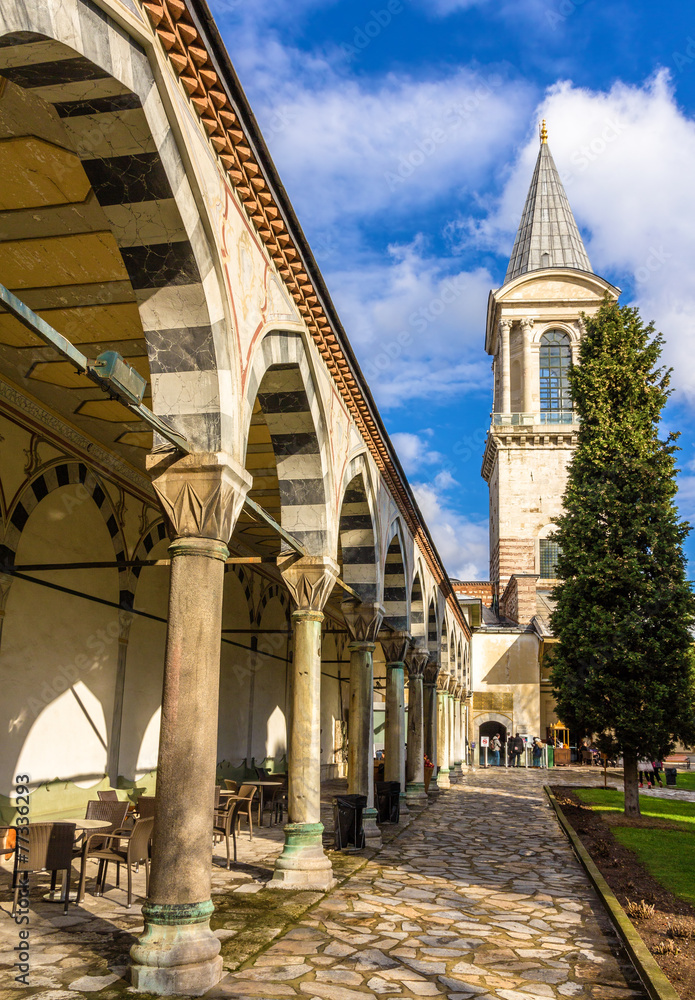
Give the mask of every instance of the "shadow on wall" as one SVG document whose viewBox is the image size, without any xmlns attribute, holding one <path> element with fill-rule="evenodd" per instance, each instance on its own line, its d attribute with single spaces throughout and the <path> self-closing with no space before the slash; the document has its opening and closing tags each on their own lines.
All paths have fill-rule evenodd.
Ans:
<svg viewBox="0 0 695 1000">
<path fill-rule="evenodd" d="M 538 644 L 534 635 L 530 633 L 517 635 L 514 640 L 497 659 L 482 678 L 483 683 L 490 685 L 503 685 L 523 683 L 530 684 L 539 682 Z"/>
</svg>

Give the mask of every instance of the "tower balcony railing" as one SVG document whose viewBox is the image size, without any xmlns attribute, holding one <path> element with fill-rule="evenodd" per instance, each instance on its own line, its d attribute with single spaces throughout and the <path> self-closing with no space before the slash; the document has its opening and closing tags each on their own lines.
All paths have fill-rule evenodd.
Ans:
<svg viewBox="0 0 695 1000">
<path fill-rule="evenodd" d="M 572 410 L 550 410 L 548 411 L 532 412 L 492 413 L 492 420 L 493 426 L 510 426 L 565 425 L 579 423 L 579 416 Z"/>
</svg>

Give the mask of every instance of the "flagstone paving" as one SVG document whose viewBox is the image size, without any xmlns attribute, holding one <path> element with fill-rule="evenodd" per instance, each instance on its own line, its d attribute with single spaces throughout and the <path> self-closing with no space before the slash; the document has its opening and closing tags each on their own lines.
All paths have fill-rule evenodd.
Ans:
<svg viewBox="0 0 695 1000">
<path fill-rule="evenodd" d="M 237 870 L 227 872 L 217 847 L 213 879 L 213 895 L 218 908 L 214 922 L 228 973 L 208 997 L 314 1000 L 362 1000 L 365 996 L 382 998 L 445 997 L 449 1000 L 625 1000 L 645 997 L 589 884 L 559 828 L 542 789 L 543 783 L 598 784 L 604 779 L 598 769 L 544 771 L 493 769 L 472 771 L 403 829 L 385 828 L 388 843 L 377 855 L 333 855 L 342 884 L 330 894 L 284 893 L 265 889 L 283 840 L 281 826 L 254 831 L 253 842 L 242 832 Z M 125 892 L 112 884 L 104 897 L 91 896 L 94 865 L 84 903 L 63 916 L 61 907 L 43 901 L 44 877 L 32 887 L 30 988 L 13 982 L 17 928 L 10 917 L 9 861 L 0 865 L 0 1000 L 23 994 L 49 1000 L 79 1000 L 88 994 L 102 1000 L 116 1000 L 134 992 L 124 980 L 129 946 L 142 928 L 141 905 L 145 873 L 135 875 L 136 903 L 125 910 Z"/>
<path fill-rule="evenodd" d="M 207 997 L 316 998 L 323 1000 L 361 1000 L 365 997 L 398 998 L 443 996 L 451 1000 L 546 1000 L 563 998 L 617 1000 L 646 997 L 590 885 L 560 830 L 541 787 L 548 773 L 499 769 L 473 772 L 443 796 L 352 877 L 312 908 L 298 923 L 244 969 L 227 976 Z"/>
</svg>

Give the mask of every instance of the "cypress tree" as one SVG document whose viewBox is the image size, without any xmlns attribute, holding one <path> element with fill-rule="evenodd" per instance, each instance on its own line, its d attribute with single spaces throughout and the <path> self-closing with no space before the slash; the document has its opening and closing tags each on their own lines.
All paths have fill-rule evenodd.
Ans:
<svg viewBox="0 0 695 1000">
<path fill-rule="evenodd" d="M 594 318 L 584 317 L 586 329 L 580 348 L 579 363 L 569 373 L 573 404 L 581 420 L 576 451 L 570 465 L 568 481 L 555 536 L 560 548 L 557 575 L 562 581 L 554 593 L 557 602 L 551 621 L 558 642 L 554 651 L 552 678 L 559 716 L 571 728 L 597 737 L 602 747 L 612 746 L 624 755 L 625 814 L 640 815 L 636 765 L 641 756 L 651 760 L 671 753 L 676 741 L 690 742 L 695 736 L 695 684 L 691 651 L 695 602 L 686 578 L 683 543 L 691 527 L 680 519 L 675 505 L 677 433 L 659 440 L 659 421 L 670 391 L 670 370 L 658 366 L 664 340 L 651 323 L 645 327 L 636 308 L 622 307 L 607 297 Z"/>
</svg>

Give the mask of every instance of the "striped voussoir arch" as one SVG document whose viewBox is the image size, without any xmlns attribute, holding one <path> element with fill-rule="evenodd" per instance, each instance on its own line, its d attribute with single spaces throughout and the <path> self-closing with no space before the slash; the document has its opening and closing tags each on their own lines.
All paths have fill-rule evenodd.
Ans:
<svg viewBox="0 0 695 1000">
<path fill-rule="evenodd" d="M 436 606 L 434 598 L 432 598 L 428 606 L 427 625 L 427 647 L 432 654 L 438 652 L 439 638 L 437 625 Z"/>
<path fill-rule="evenodd" d="M 455 676 L 459 678 L 461 677 L 461 665 L 456 642 L 455 635 L 452 631 L 448 642 L 449 670 Z"/>
<path fill-rule="evenodd" d="M 342 573 L 344 581 L 357 592 L 363 602 L 376 602 L 378 593 L 378 570 L 375 529 L 362 471 L 360 471 L 350 479 L 344 492 L 339 523 L 339 531 L 342 556 Z M 356 463 L 351 463 L 351 473 Z"/>
<path fill-rule="evenodd" d="M 251 625 L 254 619 L 253 606 L 253 597 L 252 584 L 246 572 L 242 566 L 230 564 L 225 566 L 225 574 L 230 574 L 235 575 L 243 590 L 246 601 L 249 621 Z"/>
<path fill-rule="evenodd" d="M 90 0 L 63 0 L 59 3 L 10 5 L 0 12 L 0 75 L 51 105 L 62 124 L 67 141 L 80 159 L 98 204 L 88 198 L 88 206 L 67 206 L 63 228 L 48 234 L 64 241 L 110 229 L 117 243 L 129 280 L 109 283 L 109 302 L 137 302 L 148 349 L 154 408 L 161 416 L 172 417 L 197 451 L 217 451 L 220 445 L 220 419 L 214 339 L 223 333 L 223 319 L 212 325 L 203 284 L 214 266 L 189 183 L 144 50 Z M 87 285 L 74 290 L 72 305 L 90 307 L 103 299 L 103 289 Z M 51 308 L 55 293 L 49 288 L 30 290 L 32 309 Z M 185 391 L 186 376 L 194 376 L 209 384 L 207 393 Z"/>
<path fill-rule="evenodd" d="M 285 589 L 279 584 L 272 584 L 263 591 L 255 615 L 255 625 L 260 627 L 263 614 L 270 601 L 277 598 L 285 609 L 285 617 L 289 617 L 290 604 Z"/>
<path fill-rule="evenodd" d="M 8 513 L 2 556 L 2 562 L 14 567 L 16 554 L 23 530 L 31 514 L 45 497 L 56 490 L 66 487 L 77 487 L 69 497 L 68 512 L 76 510 L 84 501 L 92 500 L 102 515 L 112 542 L 116 561 L 124 562 L 126 558 L 124 538 L 111 498 L 96 474 L 82 462 L 70 461 L 57 464 L 44 470 L 25 483 Z M 131 606 L 127 603 L 129 590 L 127 570 L 124 566 L 118 569 L 119 579 L 120 602 L 123 607 Z"/>
<path fill-rule="evenodd" d="M 408 611 L 405 562 L 399 533 L 397 529 L 387 549 L 384 568 L 384 596 L 383 603 L 385 610 L 385 618 L 394 629 L 401 631 L 408 631 Z"/>
<path fill-rule="evenodd" d="M 413 582 L 411 594 L 411 634 L 413 638 L 421 640 L 420 645 L 424 645 L 426 637 L 423 593 L 420 578 L 417 574 Z"/>
<path fill-rule="evenodd" d="M 442 626 L 440 640 L 440 663 L 442 671 L 447 671 L 453 676 L 455 673 L 455 662 L 451 662 L 449 656 L 449 648 L 446 621 L 442 621 Z"/>
<path fill-rule="evenodd" d="M 323 555 L 328 549 L 327 501 L 328 497 L 328 463 L 324 422 L 300 335 L 290 333 L 272 333 L 265 336 L 249 375 L 246 397 L 247 427 L 250 422 L 254 401 L 258 398 L 271 438 L 276 461 L 281 507 L 281 524 L 304 545 L 309 555 Z"/>
</svg>

